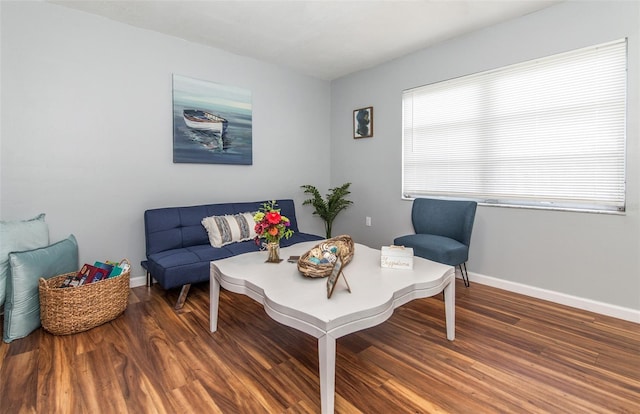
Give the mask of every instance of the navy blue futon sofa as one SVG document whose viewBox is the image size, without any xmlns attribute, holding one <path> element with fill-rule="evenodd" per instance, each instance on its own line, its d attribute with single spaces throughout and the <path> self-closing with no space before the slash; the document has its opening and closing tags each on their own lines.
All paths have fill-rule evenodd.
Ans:
<svg viewBox="0 0 640 414">
<path fill-rule="evenodd" d="M 146 247 L 146 260 L 141 263 L 143 268 L 147 271 L 147 285 L 150 286 L 154 278 L 164 289 L 182 287 L 175 309 L 180 309 L 183 305 L 191 284 L 208 281 L 209 277 L 210 261 L 226 258 L 240 254 L 260 250 L 253 240 L 231 243 L 218 248 L 211 246 L 206 229 L 201 222 L 204 217 L 238 214 L 257 211 L 266 201 L 253 202 L 225 203 L 183 207 L 171 207 L 146 210 L 144 216 Z M 299 242 L 322 240 L 320 236 L 299 232 L 296 219 L 294 202 L 290 199 L 276 201 L 281 214 L 290 219 L 290 227 L 294 232 L 290 239 L 281 239 L 281 246 L 285 247 Z"/>
</svg>

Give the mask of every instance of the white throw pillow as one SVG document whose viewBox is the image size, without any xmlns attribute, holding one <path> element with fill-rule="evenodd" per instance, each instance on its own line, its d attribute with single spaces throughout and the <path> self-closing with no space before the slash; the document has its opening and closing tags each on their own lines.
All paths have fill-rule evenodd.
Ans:
<svg viewBox="0 0 640 414">
<path fill-rule="evenodd" d="M 221 247 L 231 243 L 250 240 L 256 237 L 255 227 L 255 223 L 253 219 L 253 213 L 248 212 L 233 215 L 215 216 L 207 217 L 202 220 L 202 224 L 207 231 L 210 243 L 214 247 Z"/>
</svg>

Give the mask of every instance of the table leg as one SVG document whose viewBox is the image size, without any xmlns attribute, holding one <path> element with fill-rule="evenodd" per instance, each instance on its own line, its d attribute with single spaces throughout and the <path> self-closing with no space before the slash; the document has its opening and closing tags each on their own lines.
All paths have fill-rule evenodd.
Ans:
<svg viewBox="0 0 640 414">
<path fill-rule="evenodd" d="M 218 315 L 219 299 L 220 285 L 217 279 L 213 275 L 210 279 L 210 332 L 216 332 L 217 330 Z"/>
<path fill-rule="evenodd" d="M 449 284 L 444 288 L 445 316 L 446 323 L 447 339 L 451 341 L 455 340 L 455 278 L 453 278 Z"/>
<path fill-rule="evenodd" d="M 321 405 L 321 410 L 322 414 L 333 414 L 335 402 L 335 374 L 336 352 L 336 339 L 327 334 L 318 339 L 319 366 Z"/>
</svg>

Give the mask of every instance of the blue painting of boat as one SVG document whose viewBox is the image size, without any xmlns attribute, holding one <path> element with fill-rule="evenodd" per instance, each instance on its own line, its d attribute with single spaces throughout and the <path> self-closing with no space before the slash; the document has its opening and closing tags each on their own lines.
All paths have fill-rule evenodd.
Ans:
<svg viewBox="0 0 640 414">
<path fill-rule="evenodd" d="M 173 74 L 173 163 L 200 163 L 252 165 L 252 113 L 251 92 L 241 88 L 190 78 Z"/>
</svg>

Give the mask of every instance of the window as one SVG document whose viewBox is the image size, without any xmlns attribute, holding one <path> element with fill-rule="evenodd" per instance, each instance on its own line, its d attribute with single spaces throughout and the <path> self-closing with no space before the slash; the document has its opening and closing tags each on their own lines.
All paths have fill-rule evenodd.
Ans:
<svg viewBox="0 0 640 414">
<path fill-rule="evenodd" d="M 626 39 L 612 42 L 403 91 L 403 198 L 413 198 L 421 196 L 474 199 L 484 204 L 594 211 L 625 211 L 626 69 Z"/>
</svg>

